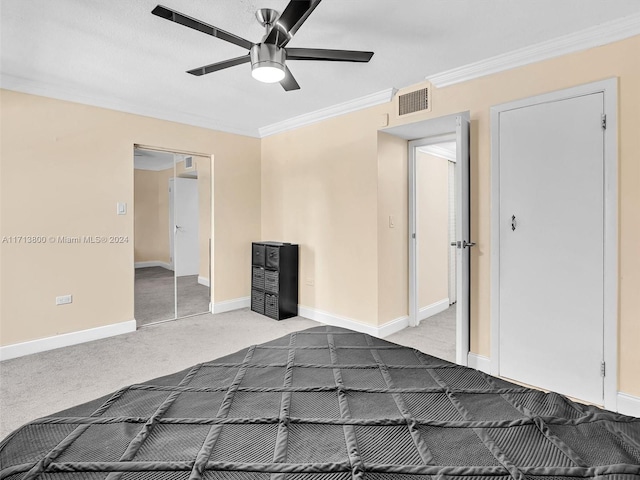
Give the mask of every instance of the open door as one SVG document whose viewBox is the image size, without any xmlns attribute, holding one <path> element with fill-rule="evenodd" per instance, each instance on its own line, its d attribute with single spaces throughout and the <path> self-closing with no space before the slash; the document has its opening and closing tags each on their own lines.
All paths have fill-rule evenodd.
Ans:
<svg viewBox="0 0 640 480">
<path fill-rule="evenodd" d="M 470 165 L 469 157 L 470 131 L 469 112 L 429 120 L 406 126 L 393 127 L 384 131 L 409 140 L 409 294 L 409 326 L 418 326 L 420 319 L 419 290 L 420 276 L 418 271 L 419 241 L 417 202 L 418 191 L 417 178 L 417 159 L 419 150 L 430 147 L 440 148 L 443 144 L 455 144 L 455 165 L 454 169 L 455 201 L 455 237 L 450 241 L 455 250 L 456 310 L 456 363 L 467 366 L 469 347 L 470 317 L 470 248 L 475 245 L 470 238 Z M 421 132 L 424 136 L 416 139 L 416 132 Z"/>
<path fill-rule="evenodd" d="M 457 292 L 458 292 L 456 317 L 457 321 L 456 336 L 456 363 L 467 366 L 467 358 L 469 350 L 470 314 L 470 248 L 476 244 L 471 241 L 470 220 L 470 167 L 469 136 L 470 123 L 468 114 L 464 115 L 456 115 L 456 156 L 455 179 L 457 196 L 456 211 L 456 238 L 455 243 L 457 254 L 456 269 Z"/>
</svg>

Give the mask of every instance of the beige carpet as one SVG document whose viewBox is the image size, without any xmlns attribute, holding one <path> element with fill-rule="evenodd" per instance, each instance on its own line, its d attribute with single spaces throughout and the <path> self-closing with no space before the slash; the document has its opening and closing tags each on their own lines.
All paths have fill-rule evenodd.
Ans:
<svg viewBox="0 0 640 480">
<path fill-rule="evenodd" d="M 197 314 L 201 314 L 209 311 L 210 292 L 209 287 L 199 284 L 197 275 L 177 277 L 174 284 L 174 272 L 161 267 L 147 267 L 135 269 L 135 317 L 139 326 L 155 322 L 184 317 Z"/>
<path fill-rule="evenodd" d="M 296 317 L 278 322 L 243 308 L 237 311 L 213 315 L 207 314 L 146 327 L 131 333 L 0 362 L 0 440 L 26 422 L 108 394 L 122 387 L 179 371 L 198 363 L 211 360 L 232 353 L 253 344 L 262 343 L 295 331 L 320 325 L 312 320 Z M 444 312 L 437 317 L 433 317 L 416 328 L 408 328 L 387 338 L 391 341 L 416 348 L 424 352 L 438 356 L 438 351 L 448 356 L 456 350 L 453 344 L 444 346 L 454 338 Z"/>
</svg>

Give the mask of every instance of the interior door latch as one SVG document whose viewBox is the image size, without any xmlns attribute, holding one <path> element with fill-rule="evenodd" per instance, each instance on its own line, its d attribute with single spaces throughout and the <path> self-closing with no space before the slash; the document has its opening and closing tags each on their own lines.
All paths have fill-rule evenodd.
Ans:
<svg viewBox="0 0 640 480">
<path fill-rule="evenodd" d="M 511 221 L 511 225 L 512 231 L 515 231 L 517 224 L 515 215 L 512 215 Z"/>
<path fill-rule="evenodd" d="M 474 242 L 468 242 L 465 240 L 462 241 L 452 242 L 451 241 L 450 245 L 459 249 L 472 247 L 476 245 L 476 243 Z"/>
</svg>

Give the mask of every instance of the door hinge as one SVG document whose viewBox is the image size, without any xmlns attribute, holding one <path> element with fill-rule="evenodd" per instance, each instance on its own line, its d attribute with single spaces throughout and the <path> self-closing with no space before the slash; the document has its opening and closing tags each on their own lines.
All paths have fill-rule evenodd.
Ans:
<svg viewBox="0 0 640 480">
<path fill-rule="evenodd" d="M 602 363 L 601 361 L 600 372 L 601 376 L 604 377 L 605 377 L 606 373 L 606 365 L 604 361 Z"/>
<path fill-rule="evenodd" d="M 602 130 L 607 128 L 607 119 L 606 114 L 602 114 L 601 119 Z"/>
</svg>

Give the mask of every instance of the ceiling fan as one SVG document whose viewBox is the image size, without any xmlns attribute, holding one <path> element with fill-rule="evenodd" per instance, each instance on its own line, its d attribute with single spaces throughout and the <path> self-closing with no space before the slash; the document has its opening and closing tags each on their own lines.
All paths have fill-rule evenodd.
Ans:
<svg viewBox="0 0 640 480">
<path fill-rule="evenodd" d="M 253 78 L 266 83 L 279 82 L 286 91 L 300 89 L 299 85 L 286 65 L 286 60 L 312 60 L 354 62 L 369 62 L 374 52 L 361 51 L 303 48 L 286 48 L 287 44 L 317 6 L 322 0 L 291 0 L 281 15 L 275 10 L 266 8 L 256 11 L 257 20 L 265 27 L 266 32 L 261 42 L 255 43 L 158 4 L 153 10 L 152 14 L 234 44 L 249 50 L 249 53 L 242 56 L 192 69 L 186 72 L 193 75 L 200 76 L 244 63 L 251 63 Z"/>
</svg>

